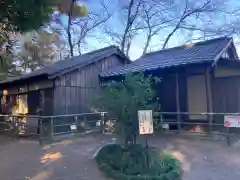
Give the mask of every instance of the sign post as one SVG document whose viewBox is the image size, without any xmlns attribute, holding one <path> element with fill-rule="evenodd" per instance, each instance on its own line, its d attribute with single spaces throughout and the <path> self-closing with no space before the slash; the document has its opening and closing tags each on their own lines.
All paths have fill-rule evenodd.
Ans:
<svg viewBox="0 0 240 180">
<path fill-rule="evenodd" d="M 240 116 L 238 115 L 234 115 L 236 116 L 232 115 L 228 116 L 229 115 L 225 116 L 224 117 L 224 126 L 228 128 L 233 127 L 240 128 Z"/>
<path fill-rule="evenodd" d="M 139 110 L 138 112 L 139 128 L 139 133 L 140 135 L 144 135 L 153 134 L 153 125 L 152 110 Z M 146 137 L 146 145 L 148 148 L 147 135 Z"/>
<path fill-rule="evenodd" d="M 230 128 L 234 127 L 236 128 L 240 128 L 240 115 L 228 115 L 224 116 L 224 125 L 227 129 L 228 134 L 226 138 L 228 146 L 229 144 L 229 147 L 231 143 L 230 138 Z"/>
</svg>

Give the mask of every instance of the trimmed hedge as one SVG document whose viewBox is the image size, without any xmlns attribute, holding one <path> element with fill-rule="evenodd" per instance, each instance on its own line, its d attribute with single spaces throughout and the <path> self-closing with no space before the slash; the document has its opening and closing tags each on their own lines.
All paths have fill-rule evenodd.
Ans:
<svg viewBox="0 0 240 180">
<path fill-rule="evenodd" d="M 96 157 L 96 161 L 99 167 L 107 176 L 116 180 L 180 180 L 181 173 L 180 162 L 169 154 L 168 153 L 164 153 L 154 148 L 145 148 L 140 145 L 135 145 L 125 148 L 119 145 L 115 144 L 111 144 L 105 146 L 101 148 Z"/>
</svg>

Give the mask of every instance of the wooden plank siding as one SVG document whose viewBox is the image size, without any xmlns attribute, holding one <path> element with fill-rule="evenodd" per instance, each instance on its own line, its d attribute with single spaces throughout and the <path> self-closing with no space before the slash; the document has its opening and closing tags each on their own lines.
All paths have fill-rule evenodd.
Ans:
<svg viewBox="0 0 240 180">
<path fill-rule="evenodd" d="M 111 56 L 95 63 L 89 65 L 76 71 L 67 74 L 60 77 L 55 80 L 54 101 L 54 112 L 56 115 L 67 114 L 71 114 L 87 112 L 91 111 L 89 104 L 93 97 L 98 94 L 98 90 L 100 86 L 99 77 L 99 73 L 113 67 L 119 66 L 124 62 L 116 56 Z"/>
</svg>

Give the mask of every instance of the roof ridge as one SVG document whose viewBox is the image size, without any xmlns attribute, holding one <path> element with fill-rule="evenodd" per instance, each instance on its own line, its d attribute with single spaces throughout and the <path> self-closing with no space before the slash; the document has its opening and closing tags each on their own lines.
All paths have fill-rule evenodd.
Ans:
<svg viewBox="0 0 240 180">
<path fill-rule="evenodd" d="M 60 61 L 71 60 L 72 60 L 78 57 L 88 55 L 94 54 L 98 52 L 100 52 L 104 50 L 111 49 L 116 49 L 114 48 L 119 49 L 116 45 L 111 45 L 109 46 L 108 46 L 98 49 L 88 52 L 75 56 L 61 60 L 57 61 L 56 63 Z"/>
<path fill-rule="evenodd" d="M 215 41 L 226 39 L 230 40 L 233 38 L 231 37 L 226 36 L 222 36 L 217 38 L 216 38 L 203 41 L 201 41 L 194 43 L 187 43 L 189 44 L 200 45 L 204 45 L 208 43 L 211 43 Z M 146 56 L 161 52 L 165 52 L 177 49 L 182 49 L 184 44 L 181 45 L 169 48 L 159 50 L 147 53 L 148 54 L 146 54 L 142 56 Z M 140 56 L 139 60 L 141 58 Z"/>
<path fill-rule="evenodd" d="M 97 52 L 100 52 L 104 50 L 111 49 L 118 49 L 118 47 L 114 45 L 109 45 L 111 46 L 108 46 L 98 49 L 85 53 L 80 55 L 81 56 L 82 55 L 86 55 L 93 54 Z"/>
</svg>

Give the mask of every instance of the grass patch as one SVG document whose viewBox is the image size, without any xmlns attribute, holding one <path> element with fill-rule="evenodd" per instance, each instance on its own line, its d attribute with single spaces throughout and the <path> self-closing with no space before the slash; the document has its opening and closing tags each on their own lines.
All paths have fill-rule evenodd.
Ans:
<svg viewBox="0 0 240 180">
<path fill-rule="evenodd" d="M 111 144 L 103 147 L 98 153 L 96 157 L 96 161 L 101 171 L 103 171 L 107 176 L 116 180 L 180 180 L 181 173 L 180 162 L 176 159 L 170 154 L 159 150 L 155 148 L 146 148 L 139 145 L 135 145 L 127 147 L 123 147 L 119 145 L 115 144 Z"/>
</svg>

